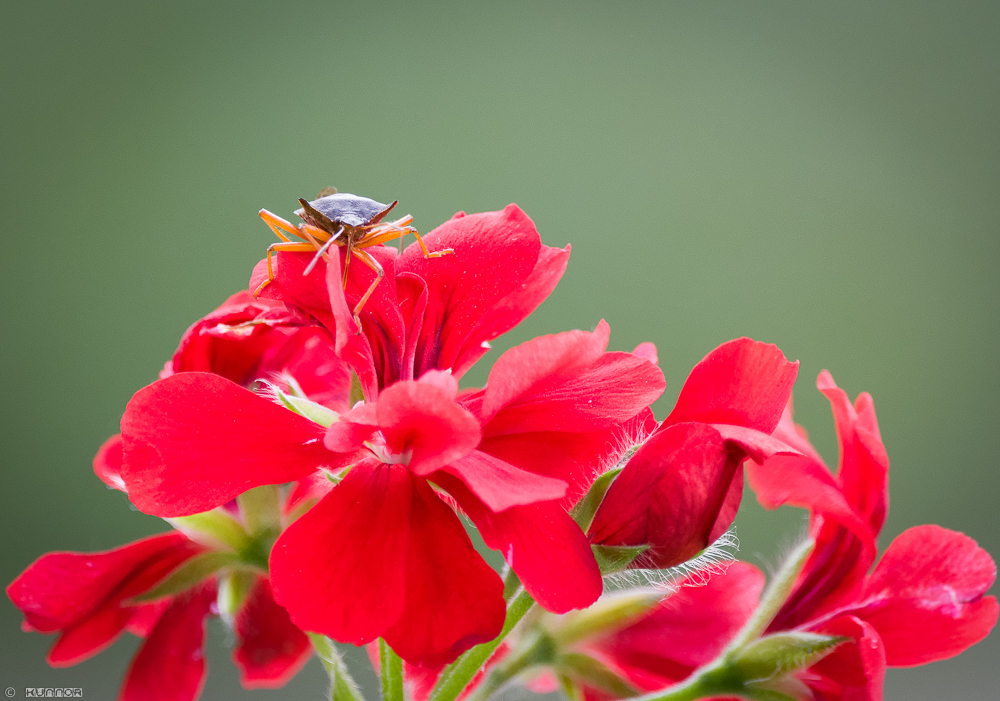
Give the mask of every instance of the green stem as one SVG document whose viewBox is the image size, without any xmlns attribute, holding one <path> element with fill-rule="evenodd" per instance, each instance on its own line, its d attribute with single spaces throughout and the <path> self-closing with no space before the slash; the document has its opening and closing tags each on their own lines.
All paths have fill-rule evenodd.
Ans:
<svg viewBox="0 0 1000 701">
<path fill-rule="evenodd" d="M 427 701 L 455 701 L 469 683 L 514 627 L 534 605 L 534 600 L 523 588 L 509 604 L 503 628 L 499 636 L 493 640 L 473 647 L 444 669 Z"/>
<path fill-rule="evenodd" d="M 735 638 L 727 647 L 729 651 L 738 650 L 759 637 L 767 628 L 787 599 L 801 570 L 812 551 L 815 543 L 808 539 L 796 547 L 787 558 L 767 589 L 752 616 Z"/>
<path fill-rule="evenodd" d="M 492 669 L 488 672 L 483 680 L 466 699 L 466 701 L 484 701 L 508 682 L 525 670 L 538 665 L 549 664 L 555 659 L 556 651 L 555 643 L 549 635 L 542 631 L 538 631 L 533 637 L 528 644 L 516 651 L 514 655 L 505 658 L 503 663 Z"/>
<path fill-rule="evenodd" d="M 699 670 L 686 681 L 664 690 L 636 697 L 628 701 L 691 701 L 719 696 L 747 698 L 742 679 L 735 678 L 731 670 L 715 662 Z"/>
<path fill-rule="evenodd" d="M 389 646 L 383 638 L 378 639 L 380 659 L 380 673 L 382 688 L 382 701 L 404 701 L 403 687 L 402 660 Z"/>
<path fill-rule="evenodd" d="M 365 701 L 356 684 L 350 675 L 339 653 L 333 643 L 325 636 L 313 633 L 307 633 L 316 652 L 331 679 L 331 701 Z"/>
</svg>

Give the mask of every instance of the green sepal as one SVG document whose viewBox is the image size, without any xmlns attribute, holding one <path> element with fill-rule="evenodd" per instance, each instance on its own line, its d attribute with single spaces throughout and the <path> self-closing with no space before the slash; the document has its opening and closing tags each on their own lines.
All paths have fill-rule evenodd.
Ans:
<svg viewBox="0 0 1000 701">
<path fill-rule="evenodd" d="M 363 389 L 359 378 L 356 371 L 352 371 L 351 376 L 351 387 L 349 397 L 349 406 L 353 408 L 358 402 L 363 402 L 365 399 Z"/>
<path fill-rule="evenodd" d="M 214 542 L 231 548 L 236 551 L 244 549 L 249 541 L 249 537 L 242 525 L 228 513 L 220 508 L 193 515 L 164 519 L 170 524 L 196 541 L 204 541 L 206 536 Z"/>
<path fill-rule="evenodd" d="M 382 701 L 404 701 L 402 663 L 401 659 L 389 646 L 383 638 L 379 638 L 378 643 L 380 663 L 380 677 L 382 688 Z"/>
<path fill-rule="evenodd" d="M 580 685 L 568 676 L 561 674 L 556 674 L 557 679 L 561 689 L 566 697 L 571 701 L 584 701 L 585 696 Z"/>
<path fill-rule="evenodd" d="M 744 679 L 748 681 L 771 679 L 780 674 L 787 673 L 811 665 L 830 652 L 838 645 L 846 640 L 842 637 L 828 636 L 805 632 L 781 632 L 761 638 L 730 654 L 726 663 L 736 669 Z"/>
<path fill-rule="evenodd" d="M 597 478 L 588 491 L 573 507 L 570 512 L 571 516 L 585 533 L 588 530 L 603 499 L 614 480 L 623 468 L 617 468 L 604 473 Z"/>
<path fill-rule="evenodd" d="M 230 625 L 234 623 L 236 617 L 249 595 L 256 581 L 258 575 L 252 571 L 241 569 L 232 569 L 219 576 L 219 581 L 217 602 L 220 617 Z"/>
<path fill-rule="evenodd" d="M 579 653 L 568 653 L 560 656 L 554 665 L 557 673 L 575 682 L 582 683 L 588 686 L 605 691 L 617 698 L 627 698 L 639 695 L 639 691 L 629 684 L 601 662 L 587 655 Z"/>
<path fill-rule="evenodd" d="M 628 626 L 647 613 L 663 599 L 664 592 L 644 589 L 601 598 L 595 604 L 584 610 L 570 612 L 560 616 L 552 616 L 553 623 L 546 623 L 547 630 L 559 647 L 564 648 L 582 640 L 610 633 Z"/>
<path fill-rule="evenodd" d="M 651 546 L 645 544 L 638 546 L 620 546 L 592 545 L 592 550 L 602 575 L 612 574 L 624 570 L 640 555 Z"/>
<path fill-rule="evenodd" d="M 277 485 L 263 485 L 248 490 L 237 497 L 237 502 L 247 530 L 253 537 L 268 532 L 280 533 L 281 529 L 281 505 L 279 489 Z"/>
<path fill-rule="evenodd" d="M 196 585 L 224 567 L 234 566 L 240 564 L 240 559 L 234 552 L 210 551 L 191 558 L 170 573 L 167 577 L 154 587 L 131 599 L 131 603 L 143 603 L 169 596 L 175 595 Z"/>
<path fill-rule="evenodd" d="M 327 428 L 339 419 L 338 413 L 322 405 L 304 398 L 285 393 L 275 385 L 270 385 L 271 390 L 282 405 L 294 412 L 301 415 L 310 420 Z"/>
</svg>

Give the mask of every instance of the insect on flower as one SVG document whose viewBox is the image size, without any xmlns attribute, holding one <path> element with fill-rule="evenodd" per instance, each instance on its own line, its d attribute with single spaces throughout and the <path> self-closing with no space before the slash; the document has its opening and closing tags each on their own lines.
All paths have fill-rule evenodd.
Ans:
<svg viewBox="0 0 1000 701">
<path fill-rule="evenodd" d="M 394 221 L 382 223 L 383 218 L 397 205 L 398 200 L 386 205 L 368 198 L 346 193 L 338 193 L 336 188 L 329 187 L 322 190 L 312 202 L 299 198 L 302 208 L 295 212 L 304 222 L 296 226 L 265 209 L 260 210 L 259 215 L 281 241 L 268 247 L 267 252 L 268 278 L 258 286 L 254 293 L 255 297 L 274 280 L 271 255 L 278 252 L 317 252 L 303 274 L 308 275 L 320 259 L 328 260 L 327 251 L 333 243 L 347 249 L 343 272 L 343 285 L 346 290 L 349 265 L 352 257 L 357 257 L 378 275 L 353 309 L 356 318 L 384 276 L 384 270 L 377 260 L 363 249 L 398 239 L 410 233 L 416 237 L 425 258 L 435 258 L 455 252 L 451 249 L 429 252 L 417 230 L 411 226 L 412 216 L 408 215 Z M 301 243 L 290 238 L 286 234 L 302 239 Z"/>
</svg>

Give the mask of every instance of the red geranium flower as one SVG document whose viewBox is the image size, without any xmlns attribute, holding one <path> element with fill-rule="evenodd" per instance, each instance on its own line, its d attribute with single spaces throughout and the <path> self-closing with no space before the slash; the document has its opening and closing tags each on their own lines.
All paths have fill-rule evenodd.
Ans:
<svg viewBox="0 0 1000 701">
<path fill-rule="evenodd" d="M 536 339 L 504 354 L 493 369 L 487 389 L 456 399 L 457 381 L 446 372 L 429 372 L 419 381 L 401 381 L 385 389 L 376 402 L 357 406 L 326 429 L 216 375 L 185 373 L 166 378 L 137 393 L 122 418 L 125 458 L 123 476 L 133 503 L 147 513 L 174 517 L 209 510 L 256 486 L 305 479 L 322 467 L 332 470 L 353 465 L 343 481 L 283 534 L 274 547 L 271 570 L 276 596 L 301 627 L 360 645 L 382 635 L 406 660 L 435 665 L 498 633 L 505 614 L 500 580 L 473 550 L 454 512 L 427 480 L 447 490 L 480 526 L 487 543 L 500 548 L 541 604 L 558 611 L 587 605 L 598 597 L 602 583 L 587 541 L 561 505 L 569 480 L 582 484 L 593 474 L 584 475 L 574 437 L 588 450 L 607 451 L 617 433 L 663 391 L 662 373 L 646 360 L 626 353 L 604 353 L 609 332 L 603 322 L 596 333 L 574 332 Z M 352 591 L 351 598 L 337 596 L 336 591 Z"/>
<path fill-rule="evenodd" d="M 695 366 L 683 387 L 672 412 L 628 462 L 609 489 L 597 511 L 588 532 L 592 543 L 616 546 L 651 546 L 632 566 L 661 568 L 674 566 L 691 558 L 728 529 L 738 511 L 743 489 L 742 464 L 749 455 L 759 460 L 781 451 L 792 452 L 788 446 L 768 436 L 775 429 L 795 381 L 798 363 L 789 362 L 777 347 L 743 338 L 720 345 Z"/>
<path fill-rule="evenodd" d="M 811 533 L 816 545 L 797 580 L 795 588 L 770 625 L 768 632 L 794 629 L 852 638 L 799 676 L 820 699 L 880 700 L 885 666 L 915 666 L 955 656 L 985 637 L 998 620 L 997 599 L 983 596 L 995 580 L 996 568 L 990 556 L 969 537 L 931 524 L 906 530 L 889 545 L 875 569 L 867 575 L 875 556 L 875 542 L 884 521 L 888 504 L 887 479 L 888 464 L 870 395 L 862 393 L 853 405 L 826 370 L 821 373 L 816 385 L 831 400 L 840 446 L 840 462 L 836 475 L 831 475 L 801 429 L 792 423 L 790 404 L 775 435 L 797 446 L 802 456 L 774 456 L 760 465 L 748 463 L 748 479 L 760 502 L 770 509 L 785 503 L 811 509 Z"/>
<path fill-rule="evenodd" d="M 304 276 L 313 256 L 306 253 L 278 253 L 274 280 L 260 296 L 282 300 L 311 314 L 335 334 L 337 353 L 357 371 L 367 399 L 375 399 L 379 390 L 399 380 L 413 379 L 432 369 L 449 370 L 458 379 L 489 350 L 489 342 L 519 324 L 551 293 L 564 271 L 571 251 L 542 245 L 532 220 L 514 204 L 501 211 L 467 215 L 461 212 L 423 237 L 430 252 L 451 248 L 455 254 L 426 260 L 418 244 L 413 244 L 400 255 L 392 247 L 376 246 L 366 249 L 382 266 L 386 274 L 360 313 L 360 330 L 353 317 L 354 306 L 375 279 L 375 273 L 364 265 L 351 264 L 346 291 L 342 285 L 344 248 Z M 266 261 L 260 261 L 250 280 L 252 290 L 267 277 Z"/>
<path fill-rule="evenodd" d="M 55 552 L 40 557 L 6 588 L 8 597 L 24 613 L 24 630 L 59 634 L 46 659 L 54 667 L 72 666 L 106 649 L 126 630 L 144 639 L 127 672 L 119 698 L 123 701 L 191 701 L 199 696 L 207 673 L 204 657 L 204 620 L 215 613 L 216 583 L 213 577 L 183 592 L 148 603 L 132 602 L 186 563 L 210 550 L 177 531 L 154 536 L 101 553 Z M 235 619 L 238 644 L 233 654 L 244 688 L 275 688 L 287 682 L 307 661 L 312 650 L 307 637 L 291 623 L 286 612 L 273 601 L 266 576 L 258 576 L 251 593 Z"/>
</svg>

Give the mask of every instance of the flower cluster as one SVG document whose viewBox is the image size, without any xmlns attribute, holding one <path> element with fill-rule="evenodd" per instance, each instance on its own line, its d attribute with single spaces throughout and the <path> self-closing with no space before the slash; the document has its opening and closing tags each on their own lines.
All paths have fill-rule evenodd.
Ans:
<svg viewBox="0 0 1000 701">
<path fill-rule="evenodd" d="M 331 673 L 333 698 L 348 701 L 361 698 L 331 641 L 370 646 L 380 669 L 386 701 L 401 701 L 404 687 L 417 700 L 453 701 L 462 693 L 482 699 L 516 676 L 541 689 L 558 683 L 572 698 L 705 698 L 880 699 L 884 667 L 921 664 L 957 654 L 986 636 L 997 620 L 993 561 L 969 537 L 934 526 L 910 529 L 890 545 L 876 566 L 876 539 L 887 513 L 887 459 L 868 394 L 852 405 L 826 372 L 817 383 L 833 405 L 841 447 L 840 467 L 832 474 L 791 417 L 791 394 L 798 367 L 774 346 L 744 338 L 721 344 L 693 368 L 668 416 L 657 422 L 650 407 L 666 388 L 652 342 L 628 352 L 609 351 L 609 324 L 534 338 L 496 357 L 484 388 L 460 387 L 461 376 L 549 296 L 566 268 L 571 249 L 545 247 L 528 215 L 512 204 L 502 211 L 456 216 L 402 251 L 380 242 L 411 229 L 375 228 L 360 255 L 314 217 L 295 230 L 315 245 L 286 245 L 256 267 L 245 290 L 189 328 L 158 380 L 137 392 L 125 408 L 120 433 L 102 445 L 93 464 L 96 475 L 142 511 L 165 519 L 174 530 L 102 553 L 49 553 L 30 565 L 6 590 L 29 630 L 59 634 L 47 660 L 54 666 L 73 665 L 103 650 L 126 631 L 145 639 L 124 678 L 123 701 L 191 701 L 199 696 L 207 671 L 203 652 L 205 619 L 218 616 L 236 632 L 233 656 L 245 688 L 283 686 L 316 652 Z M 749 564 L 734 563 L 711 576 L 698 568 L 733 522 L 743 494 L 744 475 L 763 505 L 807 507 L 811 515 L 809 538 L 763 596 L 764 576 Z M 680 567 L 672 587 L 604 595 L 607 579 Z M 466 528 L 474 528 L 507 565 L 499 574 L 477 552 Z"/>
</svg>

